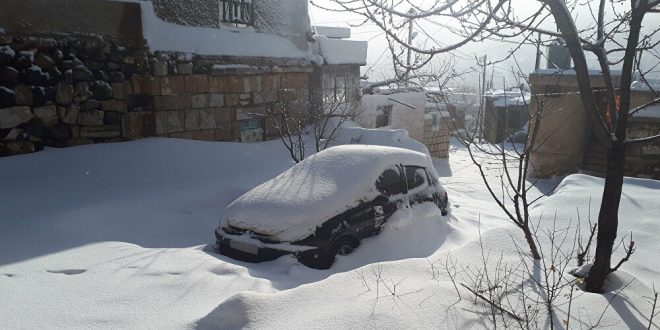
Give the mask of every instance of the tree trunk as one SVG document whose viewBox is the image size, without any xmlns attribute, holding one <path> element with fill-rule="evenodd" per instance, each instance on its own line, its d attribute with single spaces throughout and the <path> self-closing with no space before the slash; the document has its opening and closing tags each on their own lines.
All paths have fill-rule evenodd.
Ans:
<svg viewBox="0 0 660 330">
<path fill-rule="evenodd" d="M 596 293 L 602 293 L 604 282 L 607 276 L 611 271 L 611 259 L 613 248 L 617 235 L 619 206 L 621 197 L 624 173 L 625 161 L 625 141 L 618 140 L 612 144 L 612 147 L 608 154 L 608 158 L 606 174 L 601 206 L 598 219 L 598 224 L 597 245 L 594 263 L 586 280 L 586 291 Z"/>
<path fill-rule="evenodd" d="M 528 244 L 534 260 L 540 260 L 541 258 L 540 254 L 536 245 L 536 240 L 535 242 L 534 237 L 530 230 L 528 226 L 522 226 L 521 229 L 523 230 L 525 237 L 526 241 Z"/>
</svg>

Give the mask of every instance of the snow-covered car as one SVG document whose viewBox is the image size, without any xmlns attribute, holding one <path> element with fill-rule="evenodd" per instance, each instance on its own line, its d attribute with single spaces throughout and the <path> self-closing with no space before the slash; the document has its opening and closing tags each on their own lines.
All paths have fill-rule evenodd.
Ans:
<svg viewBox="0 0 660 330">
<path fill-rule="evenodd" d="M 239 260 L 256 262 L 271 260 L 286 254 L 291 254 L 308 267 L 323 269 L 331 267 L 337 254 L 346 255 L 359 245 L 362 238 L 377 234 L 390 216 L 398 209 L 415 203 L 432 202 L 436 204 L 443 215 L 447 214 L 448 202 L 447 193 L 437 180 L 438 175 L 428 155 L 407 149 L 381 146 L 353 145 L 343 145 L 326 149 L 302 161 L 276 177 L 247 192 L 229 205 L 215 232 L 218 252 Z"/>
</svg>

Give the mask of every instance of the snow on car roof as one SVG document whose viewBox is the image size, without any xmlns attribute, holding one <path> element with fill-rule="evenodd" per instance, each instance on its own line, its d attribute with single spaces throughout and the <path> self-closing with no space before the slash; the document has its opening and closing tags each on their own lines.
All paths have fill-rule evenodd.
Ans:
<svg viewBox="0 0 660 330">
<path fill-rule="evenodd" d="M 412 150 L 383 146 L 361 145 L 342 145 L 327 149 L 309 157 L 276 177 L 251 190 L 234 201 L 227 207 L 224 220 L 231 226 L 250 230 L 265 235 L 271 235 L 282 241 L 293 241 L 302 239 L 314 233 L 317 227 L 327 220 L 360 203 L 374 198 L 379 194 L 375 188 L 375 182 L 385 169 L 396 164 L 423 166 L 432 171 L 432 175 L 436 175 L 429 156 Z"/>
</svg>

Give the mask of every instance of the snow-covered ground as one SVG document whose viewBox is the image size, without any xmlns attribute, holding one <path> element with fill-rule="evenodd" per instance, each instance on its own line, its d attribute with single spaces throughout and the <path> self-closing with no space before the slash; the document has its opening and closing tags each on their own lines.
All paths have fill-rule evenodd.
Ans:
<svg viewBox="0 0 660 330">
<path fill-rule="evenodd" d="M 139 329 L 184 328 L 260 328 L 277 329 L 300 328 L 472 328 L 491 327 L 488 317 L 466 290 L 459 297 L 442 266 L 449 256 L 464 265 L 480 265 L 479 228 L 485 250 L 508 262 L 519 260 L 511 241 L 521 236 L 492 202 L 464 149 L 455 144 L 451 148 L 449 161 L 436 159 L 434 163 L 451 201 L 450 217 L 442 217 L 435 206 L 426 204 L 396 212 L 380 235 L 365 240 L 352 255 L 339 257 L 330 270 L 307 269 L 290 256 L 259 264 L 242 263 L 217 254 L 212 250 L 213 232 L 227 205 L 238 196 L 289 168 L 292 163 L 279 141 L 251 144 L 223 143 L 167 139 L 148 139 L 132 142 L 47 150 L 39 153 L 0 159 L 0 329 L 68 328 L 135 328 Z M 632 232 L 638 250 L 613 278 L 612 291 L 627 285 L 615 298 L 614 293 L 599 295 L 575 293 L 570 322 L 571 327 L 587 328 L 596 324 L 617 328 L 647 328 L 651 307 L 646 299 L 659 284 L 660 181 L 626 178 L 622 200 L 620 234 Z M 593 218 L 597 209 L 603 180 L 583 175 L 572 175 L 564 179 L 554 194 L 534 206 L 533 217 L 543 216 L 542 227 L 548 228 L 557 212 L 556 228 L 576 227 L 578 207 L 584 222 L 590 198 Z M 568 306 L 558 305 L 557 323 L 560 327 Z M 544 312 L 536 319 L 541 326 L 547 325 Z M 656 321 L 650 328 L 658 330 L 660 322 Z"/>
</svg>

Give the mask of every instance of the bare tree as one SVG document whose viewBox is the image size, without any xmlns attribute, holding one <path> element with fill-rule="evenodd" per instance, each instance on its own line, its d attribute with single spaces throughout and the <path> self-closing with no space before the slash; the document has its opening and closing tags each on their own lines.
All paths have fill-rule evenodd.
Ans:
<svg viewBox="0 0 660 330">
<path fill-rule="evenodd" d="M 299 106 L 292 106 L 287 102 L 277 104 L 273 103 L 265 106 L 265 119 L 271 121 L 273 127 L 277 129 L 278 136 L 289 153 L 292 160 L 297 163 L 301 161 L 311 152 L 319 152 L 331 146 L 344 122 L 353 118 L 357 114 L 357 110 L 351 107 L 351 105 L 343 100 L 337 101 L 325 99 L 320 102 L 313 102 L 312 108 L 303 108 Z"/>
<path fill-rule="evenodd" d="M 587 1 L 587 5 L 592 17 L 580 17 L 580 25 L 585 28 L 578 28 L 573 10 L 580 2 L 569 0 L 539 0 L 537 9 L 530 14 L 522 17 L 516 13 L 514 0 L 434 1 L 422 4 L 409 0 L 331 0 L 335 7 L 325 6 L 328 10 L 350 11 L 363 17 L 365 22 L 372 23 L 383 30 L 388 41 L 422 56 L 422 60 L 414 62 L 398 60 L 397 64 L 406 68 L 416 69 L 428 64 L 434 56 L 453 51 L 469 42 L 492 38 L 517 40 L 519 45 L 510 51 L 511 55 L 524 44 L 539 45 L 538 36 L 543 36 L 546 42 L 560 38 L 564 40 L 571 56 L 579 87 L 581 100 L 588 115 L 596 129 L 598 138 L 608 150 L 605 180 L 598 220 L 598 232 L 594 264 L 588 277 L 586 289 L 591 292 L 602 292 L 604 280 L 612 271 L 611 258 L 618 227 L 620 203 L 625 165 L 625 153 L 628 146 L 658 139 L 660 135 L 632 139 L 627 136 L 628 119 L 645 108 L 660 103 L 658 96 L 646 104 L 633 108 L 630 101 L 633 70 L 640 69 L 642 55 L 660 43 L 654 37 L 660 28 L 656 28 L 649 33 L 642 35 L 642 25 L 647 14 L 658 11 L 659 0 Z M 447 26 L 446 31 L 459 37 L 457 42 L 443 46 L 414 43 L 404 37 L 408 22 L 416 19 L 434 20 Z M 600 107 L 593 92 L 586 53 L 595 55 L 606 84 L 607 105 Z M 616 88 L 613 80 L 612 67 L 621 66 L 620 88 Z M 548 29 L 547 25 L 555 25 L 557 29 Z M 592 8 L 594 2 L 598 8 Z"/>
</svg>

